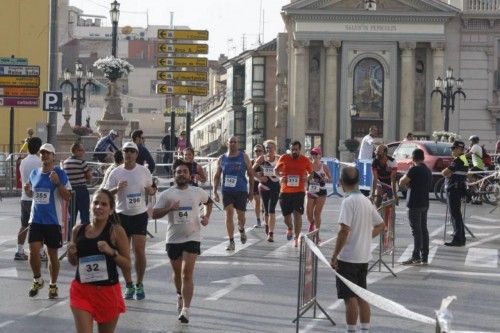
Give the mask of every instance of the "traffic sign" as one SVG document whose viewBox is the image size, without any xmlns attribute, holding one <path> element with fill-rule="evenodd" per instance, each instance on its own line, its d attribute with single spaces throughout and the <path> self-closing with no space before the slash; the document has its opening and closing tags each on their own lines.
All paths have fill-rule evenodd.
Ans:
<svg viewBox="0 0 500 333">
<path fill-rule="evenodd" d="M 158 29 L 158 39 L 169 39 L 192 40 L 208 40 L 208 30 L 184 30 L 162 29 Z"/>
<path fill-rule="evenodd" d="M 17 76 L 0 76 L 0 86 L 10 86 L 23 87 L 21 86 L 30 87 L 38 87 L 40 84 L 40 79 L 39 77 Z"/>
<path fill-rule="evenodd" d="M 157 71 L 157 80 L 166 80 L 189 81 L 206 81 L 208 76 L 206 72 L 188 71 L 182 72 L 184 71 Z"/>
<path fill-rule="evenodd" d="M 39 95 L 39 88 L 37 87 L 0 87 L 0 96 L 11 97 L 38 97 Z"/>
<path fill-rule="evenodd" d="M 208 94 L 208 87 L 202 86 L 184 86 L 174 85 L 160 84 L 156 84 L 156 94 L 165 94 L 182 95 L 205 96 Z"/>
<path fill-rule="evenodd" d="M 28 63 L 28 59 L 26 58 L 20 58 L 4 57 L 0 57 L 0 65 L 27 65 Z"/>
<path fill-rule="evenodd" d="M 0 65 L 0 75 L 22 76 L 39 76 L 40 74 L 40 67 L 38 66 L 25 66 L 5 65 Z"/>
<path fill-rule="evenodd" d="M 37 98 L 26 98 L 6 97 L 0 97 L 0 106 L 22 107 L 38 107 L 39 103 L 39 99 Z"/>
<path fill-rule="evenodd" d="M 184 57 L 157 57 L 157 66 L 160 67 L 208 67 L 208 58 Z"/>
<path fill-rule="evenodd" d="M 58 112 L 63 110 L 63 93 L 61 92 L 45 91 L 43 93 L 43 111 L 56 111 Z"/>
<path fill-rule="evenodd" d="M 173 53 L 194 54 L 208 54 L 208 44 L 177 44 L 159 43 L 157 49 L 157 51 L 161 53 Z"/>
</svg>

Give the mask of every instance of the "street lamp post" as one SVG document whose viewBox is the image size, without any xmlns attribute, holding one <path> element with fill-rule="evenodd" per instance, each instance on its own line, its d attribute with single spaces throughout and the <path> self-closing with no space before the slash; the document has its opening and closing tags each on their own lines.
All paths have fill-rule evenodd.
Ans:
<svg viewBox="0 0 500 333">
<path fill-rule="evenodd" d="M 359 113 L 356 105 L 354 104 L 350 104 L 349 108 L 349 112 L 351 119 L 351 139 L 354 139 L 354 119 L 358 117 L 359 115 Z"/>
<path fill-rule="evenodd" d="M 120 12 L 119 10 L 120 4 L 115 0 L 115 1 L 111 3 L 110 18 L 111 16 L 112 26 L 112 56 L 116 58 L 117 56 L 117 30 Z"/>
<path fill-rule="evenodd" d="M 466 96 L 462 89 L 463 81 L 464 80 L 460 78 L 456 79 L 453 76 L 453 70 L 450 66 L 446 71 L 446 76 L 444 80 L 439 77 L 434 81 L 435 88 L 431 94 L 431 98 L 436 93 L 440 95 L 441 99 L 441 111 L 445 110 L 444 121 L 444 131 L 449 131 L 449 111 L 454 112 L 455 106 L 455 97 L 458 95 L 462 95 L 465 100 Z M 456 85 L 456 89 L 454 90 L 455 85 Z M 441 90 L 443 87 L 444 91 Z"/>
<path fill-rule="evenodd" d="M 86 90 L 88 86 L 96 87 L 96 85 L 92 82 L 93 74 L 92 70 L 87 70 L 86 75 L 87 80 L 82 87 L 83 69 L 83 65 L 77 61 L 75 64 L 75 68 L 76 86 L 70 81 L 71 77 L 71 74 L 68 69 L 65 70 L 64 75 L 64 81 L 60 84 L 60 88 L 66 85 L 70 86 L 71 90 L 71 101 L 76 103 L 75 126 L 82 126 L 82 105 L 84 105 L 86 101 Z"/>
</svg>

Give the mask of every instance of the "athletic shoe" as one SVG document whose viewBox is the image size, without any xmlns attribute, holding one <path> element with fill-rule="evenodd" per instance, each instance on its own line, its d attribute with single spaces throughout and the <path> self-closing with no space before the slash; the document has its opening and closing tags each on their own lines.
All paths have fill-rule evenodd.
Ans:
<svg viewBox="0 0 500 333">
<path fill-rule="evenodd" d="M 428 265 L 428 260 L 426 259 L 422 259 L 421 264 L 421 265 L 426 266 Z"/>
<path fill-rule="evenodd" d="M 230 241 L 227 247 L 226 246 L 226 251 L 234 251 L 235 249 L 235 245 L 234 241 Z"/>
<path fill-rule="evenodd" d="M 298 247 L 299 243 L 300 243 L 299 238 L 294 238 L 294 247 Z"/>
<path fill-rule="evenodd" d="M 273 232 L 271 232 L 268 234 L 267 241 L 270 242 L 274 242 L 273 236 Z"/>
<path fill-rule="evenodd" d="M 29 260 L 28 259 L 28 255 L 27 255 L 24 253 L 22 253 L 16 252 L 14 258 L 14 260 L 23 261 Z"/>
<path fill-rule="evenodd" d="M 421 259 L 411 258 L 401 263 L 403 265 L 421 265 L 422 261 Z"/>
<path fill-rule="evenodd" d="M 312 223 L 309 224 L 308 232 L 311 232 L 315 230 L 315 225 Z"/>
<path fill-rule="evenodd" d="M 178 294 L 177 297 L 177 312 L 179 316 L 183 307 L 183 301 L 182 296 Z"/>
<path fill-rule="evenodd" d="M 292 229 L 288 229 L 286 235 L 287 240 L 289 241 L 293 239 L 293 234 Z"/>
<path fill-rule="evenodd" d="M 181 323 L 185 324 L 189 323 L 189 308 L 187 308 L 183 307 L 179 315 L 178 319 Z"/>
<path fill-rule="evenodd" d="M 245 244 L 247 240 L 247 236 L 245 230 L 243 229 L 244 230 L 239 230 L 240 234 L 240 239 L 242 244 Z"/>
<path fill-rule="evenodd" d="M 262 227 L 261 222 L 261 220 L 259 219 L 257 219 L 257 224 L 253 226 L 255 227 L 253 228 L 261 228 Z"/>
<path fill-rule="evenodd" d="M 124 299 L 129 300 L 133 299 L 134 297 L 135 292 L 135 288 L 133 284 L 131 283 L 129 284 L 127 284 L 125 290 L 124 295 Z"/>
<path fill-rule="evenodd" d="M 43 262 L 47 262 L 48 260 L 48 259 L 47 255 L 45 251 L 42 251 L 44 252 L 40 254 L 40 260 Z"/>
<path fill-rule="evenodd" d="M 145 294 L 143 285 L 142 283 L 141 283 L 136 284 L 135 292 L 136 290 L 135 296 L 136 300 L 143 300 L 145 298 Z"/>
<path fill-rule="evenodd" d="M 29 291 L 29 297 L 33 297 L 37 295 L 39 290 L 43 288 L 44 284 L 44 280 L 42 279 L 40 279 L 40 282 L 34 280 L 31 288 Z"/>
<path fill-rule="evenodd" d="M 50 299 L 54 299 L 58 298 L 58 288 L 56 284 L 51 284 L 49 285 L 48 298 Z"/>
</svg>

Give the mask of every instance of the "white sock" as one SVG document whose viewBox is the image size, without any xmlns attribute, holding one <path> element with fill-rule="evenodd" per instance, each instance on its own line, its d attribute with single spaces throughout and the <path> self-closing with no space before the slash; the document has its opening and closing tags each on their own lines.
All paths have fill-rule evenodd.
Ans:
<svg viewBox="0 0 500 333">
<path fill-rule="evenodd" d="M 357 331 L 357 326 L 355 325 L 347 325 L 347 332 L 350 333 L 356 333 Z"/>
<path fill-rule="evenodd" d="M 370 323 L 361 323 L 360 326 L 361 328 L 361 332 L 364 333 L 369 333 L 370 331 Z"/>
<path fill-rule="evenodd" d="M 18 244 L 17 247 L 17 252 L 21 254 L 25 253 L 24 252 L 24 248 L 23 244 Z"/>
</svg>

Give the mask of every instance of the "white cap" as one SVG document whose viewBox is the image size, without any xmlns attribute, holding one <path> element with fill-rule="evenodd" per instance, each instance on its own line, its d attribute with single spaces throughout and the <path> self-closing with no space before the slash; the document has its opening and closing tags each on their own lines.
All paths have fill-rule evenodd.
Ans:
<svg viewBox="0 0 500 333">
<path fill-rule="evenodd" d="M 136 149 L 134 150 L 138 151 L 138 147 L 134 142 L 130 141 L 129 142 L 125 142 L 122 147 L 122 150 L 129 149 Z"/>
<path fill-rule="evenodd" d="M 116 136 L 118 135 L 116 131 L 113 129 L 112 128 L 109 132 L 109 134 L 112 134 Z"/>
<path fill-rule="evenodd" d="M 53 145 L 49 143 L 46 143 L 44 144 L 40 147 L 39 152 L 43 150 L 43 151 L 47 151 L 54 154 L 56 153 L 55 149 Z"/>
</svg>

